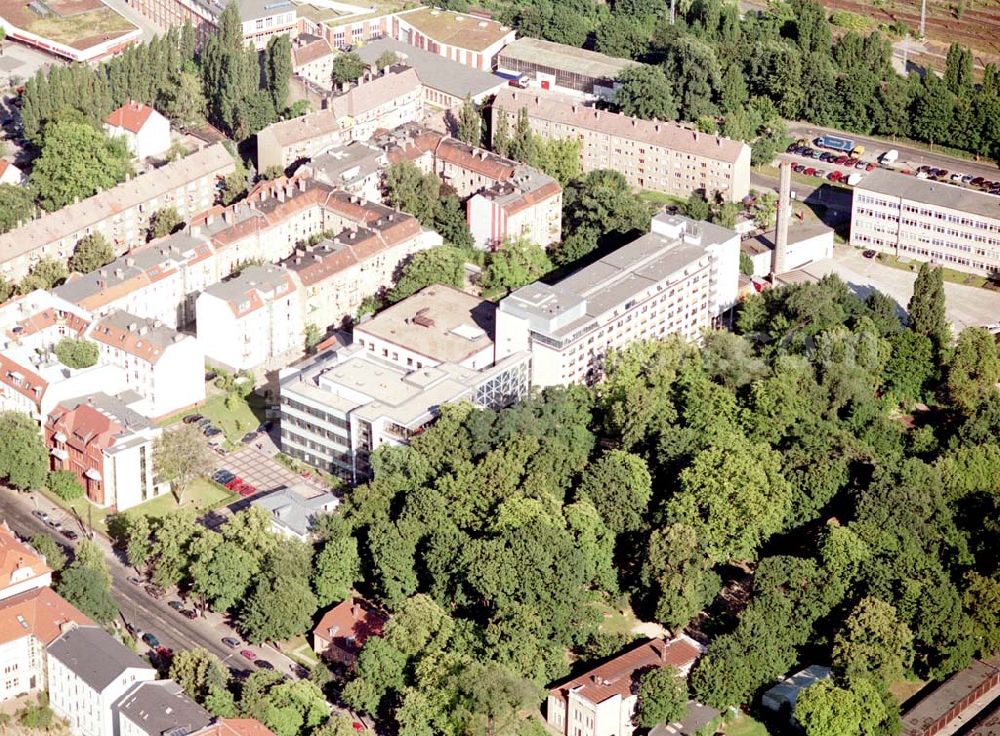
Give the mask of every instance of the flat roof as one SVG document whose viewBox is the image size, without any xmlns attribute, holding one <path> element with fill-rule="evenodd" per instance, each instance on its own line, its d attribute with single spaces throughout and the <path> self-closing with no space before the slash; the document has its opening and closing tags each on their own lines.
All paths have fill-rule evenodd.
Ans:
<svg viewBox="0 0 1000 736">
<path fill-rule="evenodd" d="M 474 51 L 481 52 L 498 42 L 512 32 L 511 28 L 490 19 L 459 12 L 430 7 L 421 7 L 415 9 L 398 13 L 397 17 L 411 25 L 435 41 Z"/>
<path fill-rule="evenodd" d="M 901 716 L 903 736 L 916 736 L 923 733 L 924 729 L 947 715 L 954 706 L 1000 672 L 1000 656 L 996 656 L 986 661 L 974 660 L 968 667 L 954 674 L 917 702 L 915 706 Z"/>
<path fill-rule="evenodd" d="M 500 52 L 501 65 L 504 58 L 542 65 L 570 73 L 581 75 L 597 79 L 614 79 L 626 69 L 640 64 L 631 60 L 612 57 L 596 52 L 550 41 L 526 37 L 521 37 L 506 46 Z"/>
<path fill-rule="evenodd" d="M 149 736 L 160 736 L 176 729 L 175 734 L 190 734 L 209 726 L 214 718 L 210 713 L 187 696 L 179 684 L 171 680 L 147 681 L 131 690 L 116 703 L 117 711 L 128 718 L 143 732 Z"/>
<path fill-rule="evenodd" d="M 793 222 L 789 224 L 788 235 L 788 244 L 793 245 L 823 235 L 833 233 L 833 229 L 821 223 L 803 223 L 797 224 Z M 754 237 L 742 241 L 741 245 L 743 249 L 756 253 L 769 252 L 775 247 L 776 237 L 776 230 L 770 230 Z"/>
<path fill-rule="evenodd" d="M 496 305 L 450 286 L 431 285 L 396 304 L 385 309 L 369 320 L 355 327 L 355 341 L 367 334 L 439 362 L 459 363 L 494 344 Z"/>
<path fill-rule="evenodd" d="M 139 29 L 125 17 L 99 0 L 49 0 L 37 6 L 47 9 L 50 13 L 43 15 L 31 8 L 36 4 L 18 0 L 0 0 L 0 17 L 12 26 L 50 41 L 82 51 L 101 43 L 133 33 Z"/>
<path fill-rule="evenodd" d="M 915 202 L 938 206 L 1000 220 L 1000 197 L 951 184 L 922 179 L 884 169 L 876 169 L 870 173 L 855 187 L 856 191 L 870 191 Z"/>
</svg>

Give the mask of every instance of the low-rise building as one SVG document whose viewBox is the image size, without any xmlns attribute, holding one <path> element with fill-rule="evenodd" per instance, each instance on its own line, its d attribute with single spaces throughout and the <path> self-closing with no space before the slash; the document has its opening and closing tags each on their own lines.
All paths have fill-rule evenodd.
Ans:
<svg viewBox="0 0 1000 736">
<path fill-rule="evenodd" d="M 163 418 L 205 401 L 204 363 L 205 356 L 201 345 L 193 336 L 181 333 L 157 321 L 138 317 L 123 311 L 114 311 L 95 323 L 88 333 L 90 338 L 98 344 L 102 363 L 118 366 L 123 369 L 128 387 L 144 398 L 143 414 L 153 418 Z"/>
<path fill-rule="evenodd" d="M 125 140 L 129 150 L 137 159 L 141 160 L 165 154 L 171 146 L 170 123 L 166 118 L 150 106 L 136 101 L 130 100 L 107 116 L 104 126 L 109 137 L 114 138 L 120 137 Z"/>
<path fill-rule="evenodd" d="M 617 87 L 616 80 L 623 71 L 640 64 L 632 60 L 613 57 L 588 50 L 537 38 L 522 37 L 506 45 L 500 52 L 498 59 L 498 71 L 515 76 L 543 90 L 551 90 L 611 101 Z"/>
<path fill-rule="evenodd" d="M 304 350 L 302 294 L 287 269 L 277 266 L 249 266 L 234 278 L 210 286 L 197 298 L 197 338 L 209 359 L 235 372 L 273 366 L 285 359 Z"/>
<path fill-rule="evenodd" d="M 43 556 L 15 536 L 5 521 L 0 521 L 0 600 L 8 599 L 39 588 L 46 588 L 51 585 L 52 572 Z"/>
<path fill-rule="evenodd" d="M 225 9 L 225 3 L 214 0 L 129 0 L 128 4 L 161 28 L 180 26 L 190 21 L 195 30 L 199 45 L 203 44 L 210 34 L 217 30 L 219 17 Z M 265 0 L 238 0 L 237 5 L 241 17 L 244 40 L 253 45 L 257 51 L 263 51 L 271 37 L 288 34 L 294 37 L 298 29 L 296 6 L 288 0 L 269 2 Z"/>
<path fill-rule="evenodd" d="M 702 191 L 709 199 L 718 193 L 727 201 L 741 201 L 750 191 L 750 148 L 747 144 L 716 135 L 710 135 L 679 123 L 640 119 L 587 106 L 550 93 L 505 88 L 498 92 L 492 106 L 493 123 L 491 130 L 496 130 L 499 117 L 506 114 L 511 125 L 525 109 L 531 130 L 546 140 L 573 139 L 581 142 L 581 164 L 584 172 L 602 169 L 619 170 L 632 188 L 657 191 L 684 198 L 696 191 Z"/>
<path fill-rule="evenodd" d="M 325 661 L 341 663 L 350 668 L 354 665 L 362 647 L 369 638 L 381 636 L 387 619 L 359 596 L 353 596 L 328 610 L 322 617 L 313 630 L 313 651 Z"/>
<path fill-rule="evenodd" d="M 450 286 L 431 285 L 355 326 L 353 333 L 354 342 L 370 354 L 403 368 L 416 369 L 450 363 L 477 370 L 492 366 L 495 361 L 494 337 L 495 333 L 496 305 Z"/>
<path fill-rule="evenodd" d="M 271 730 L 255 719 L 251 718 L 219 718 L 212 725 L 197 733 L 197 736 L 276 736 Z"/>
<path fill-rule="evenodd" d="M 50 706 L 56 714 L 67 721 L 72 732 L 78 736 L 119 736 L 114 704 L 127 692 L 140 683 L 155 680 L 157 675 L 156 670 L 97 626 L 77 626 L 68 629 L 48 645 L 46 655 L 50 701 Z"/>
<path fill-rule="evenodd" d="M 598 381 L 603 374 L 604 361 L 609 351 L 623 349 L 636 340 L 660 338 L 673 332 L 693 341 L 736 301 L 739 282 L 739 236 L 734 232 L 709 223 L 693 221 L 683 217 L 660 214 L 653 218 L 650 232 L 552 285 L 537 282 L 518 289 L 501 301 L 497 315 L 496 358 L 527 350 L 532 353 L 532 384 L 541 387 Z"/>
<path fill-rule="evenodd" d="M 171 680 L 142 682 L 127 692 L 114 706 L 118 724 L 117 736 L 189 736 L 210 726 L 213 719 L 212 715 L 186 695 L 180 685 Z"/>
<path fill-rule="evenodd" d="M 833 257 L 834 233 L 832 229 L 820 223 L 805 224 L 797 223 L 789 227 L 784 261 L 785 271 L 792 271 L 813 263 Z M 741 250 L 749 256 L 753 265 L 752 277 L 763 278 L 772 273 L 773 265 L 773 253 L 776 241 L 776 232 L 772 230 L 741 241 Z"/>
<path fill-rule="evenodd" d="M 393 128 L 406 122 L 420 119 L 422 112 L 422 99 L 420 83 L 413 69 L 406 69 L 399 72 L 382 74 L 351 88 L 341 95 L 331 98 L 326 109 L 267 126 L 257 134 L 257 152 L 258 168 L 263 171 L 273 167 L 285 169 L 295 162 L 312 157 L 330 148 L 345 145 L 348 141 L 365 141 L 379 128 Z"/>
<path fill-rule="evenodd" d="M 327 491 L 319 491 L 309 484 L 298 484 L 253 499 L 251 505 L 264 509 L 269 514 L 271 521 L 271 530 L 278 535 L 302 541 L 309 541 L 319 516 L 334 511 L 340 502 L 336 495 Z"/>
<path fill-rule="evenodd" d="M 806 689 L 831 677 L 832 671 L 830 667 L 814 664 L 799 671 L 782 680 L 764 692 L 761 697 L 761 706 L 776 713 L 794 717 L 795 704 L 800 694 Z"/>
<path fill-rule="evenodd" d="M 332 83 L 333 61 L 335 57 L 335 53 L 331 45 L 325 38 L 308 34 L 300 34 L 293 44 L 292 49 L 292 73 L 324 89 L 332 89 Z"/>
<path fill-rule="evenodd" d="M 855 188 L 852 203 L 850 245 L 900 257 L 925 261 L 957 270 L 990 277 L 1000 272 L 1000 198 L 947 183 L 924 180 L 883 169 L 877 169 L 866 176 Z"/>
<path fill-rule="evenodd" d="M 89 626 L 93 623 L 83 614 L 48 587 L 42 586 L 0 600 L 0 669 L 4 676 L 0 680 L 0 702 L 19 696 L 48 689 L 45 648 L 70 626 Z"/>
<path fill-rule="evenodd" d="M 496 70 L 498 53 L 517 36 L 515 30 L 495 21 L 474 15 L 430 7 L 419 7 L 394 14 L 391 23 L 391 35 L 395 39 L 481 71 Z"/>
<path fill-rule="evenodd" d="M 150 217 L 163 207 L 174 207 L 183 220 L 212 206 L 217 195 L 217 182 L 235 169 L 234 160 L 222 144 L 216 144 L 166 165 L 149 173 L 143 174 L 84 200 L 43 215 L 0 236 L 0 276 L 10 282 L 18 282 L 30 272 L 32 266 L 43 257 L 51 257 L 61 261 L 69 259 L 79 241 L 88 235 L 99 233 L 120 253 L 145 242 Z"/>
<path fill-rule="evenodd" d="M 96 393 L 80 398 L 61 402 L 46 419 L 44 430 L 45 441 L 51 457 L 52 469 L 72 472 L 85 490 L 87 498 L 96 505 L 122 511 L 169 491 L 169 483 L 157 481 L 153 465 L 154 444 L 161 431 L 119 399 L 103 393 Z"/>
<path fill-rule="evenodd" d="M 546 721 L 551 729 L 568 736 L 602 736 L 606 734 L 632 734 L 635 728 L 633 720 L 638 701 L 635 680 L 638 673 L 651 668 L 673 666 L 685 677 L 704 650 L 704 646 L 684 635 L 671 640 L 654 639 L 638 645 L 597 667 L 551 689 L 547 698 Z"/>
</svg>

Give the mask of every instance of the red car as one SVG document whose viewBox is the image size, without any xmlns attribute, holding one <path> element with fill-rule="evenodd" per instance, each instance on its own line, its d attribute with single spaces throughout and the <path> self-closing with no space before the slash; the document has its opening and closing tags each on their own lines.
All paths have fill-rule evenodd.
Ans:
<svg viewBox="0 0 1000 736">
<path fill-rule="evenodd" d="M 865 170 L 870 172 L 871 171 L 875 170 L 877 168 L 877 164 L 873 162 L 869 163 L 865 165 Z"/>
<path fill-rule="evenodd" d="M 243 649 L 240 653 L 244 658 L 250 661 L 254 661 L 257 659 L 257 655 L 253 651 L 248 649 Z"/>
<path fill-rule="evenodd" d="M 240 495 L 245 497 L 253 495 L 257 493 L 257 489 L 253 486 L 245 483 L 241 490 L 239 491 Z"/>
<path fill-rule="evenodd" d="M 236 476 L 226 483 L 224 487 L 228 490 L 234 491 L 243 484 L 243 480 Z"/>
<path fill-rule="evenodd" d="M 843 174 L 839 171 L 835 170 L 830 173 L 828 177 L 829 180 L 834 182 L 839 181 L 843 178 Z"/>
<path fill-rule="evenodd" d="M 816 169 L 812 167 L 807 167 L 809 168 L 804 169 L 802 173 L 807 176 L 812 176 L 816 173 Z"/>
</svg>

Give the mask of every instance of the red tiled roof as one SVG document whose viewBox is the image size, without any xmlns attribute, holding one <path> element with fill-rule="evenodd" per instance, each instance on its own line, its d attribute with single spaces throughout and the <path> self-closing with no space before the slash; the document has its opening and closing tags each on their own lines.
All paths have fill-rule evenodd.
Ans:
<svg viewBox="0 0 1000 736">
<path fill-rule="evenodd" d="M 356 596 L 342 602 L 325 613 L 313 631 L 314 637 L 336 646 L 343 651 L 355 654 L 359 651 L 367 639 L 373 636 L 381 636 L 386 619 L 371 608 L 362 598 Z"/>
<path fill-rule="evenodd" d="M 650 640 L 579 676 L 550 690 L 551 695 L 566 700 L 567 694 L 571 690 L 593 703 L 599 703 L 617 695 L 624 697 L 634 692 L 636 673 L 647 668 L 672 665 L 685 673 L 701 654 L 701 650 L 693 640 L 683 637 L 666 642 L 661 639 Z"/>
<path fill-rule="evenodd" d="M 63 324 L 71 330 L 78 336 L 84 332 L 89 324 L 87 320 L 71 312 L 58 312 L 51 307 L 21 320 L 16 325 L 22 329 L 16 332 L 13 328 L 6 331 L 9 337 L 21 337 L 35 334 L 58 324 Z"/>
<path fill-rule="evenodd" d="M 26 635 L 32 635 L 46 646 L 60 635 L 65 625 L 71 622 L 81 626 L 93 625 L 92 621 L 49 587 L 42 587 L 16 595 L 0 602 L 0 643 L 5 643 L 19 639 Z"/>
<path fill-rule="evenodd" d="M 4 355 L 0 354 L 0 382 L 33 401 L 36 407 L 40 406 L 41 397 L 49 385 L 41 376 Z"/>
<path fill-rule="evenodd" d="M 72 409 L 63 404 L 59 404 L 48 418 L 46 425 L 53 432 L 59 432 L 66 436 L 66 444 L 86 456 L 93 453 L 88 451 L 93 445 L 102 450 L 113 446 L 117 435 L 123 433 L 125 428 L 109 416 L 90 405 L 83 403 Z"/>
<path fill-rule="evenodd" d="M 139 133 L 154 111 L 150 106 L 134 101 L 130 101 L 111 113 L 106 119 L 107 123 L 114 127 L 123 128 L 133 133 Z"/>
<path fill-rule="evenodd" d="M 28 579 L 41 576 L 51 572 L 51 570 L 40 556 L 17 539 L 4 521 L 0 526 L 0 589 L 6 588 L 12 584 L 11 578 L 15 571 L 31 568 L 32 574 Z"/>
<path fill-rule="evenodd" d="M 534 190 L 526 192 L 520 197 L 513 201 L 506 204 L 503 208 L 510 214 L 514 214 L 526 208 L 544 201 L 561 193 L 562 189 L 558 182 L 552 181 Z"/>
<path fill-rule="evenodd" d="M 437 159 L 476 173 L 497 181 L 505 181 L 513 176 L 517 165 L 515 162 L 484 150 L 474 148 L 454 139 L 444 138 L 438 146 L 435 154 Z"/>
<path fill-rule="evenodd" d="M 217 722 L 197 733 L 196 736 L 276 736 L 273 732 L 264 725 L 255 719 L 249 718 L 241 719 L 219 719 Z"/>
<path fill-rule="evenodd" d="M 293 47 L 292 53 L 294 67 L 297 68 L 331 55 L 333 51 L 328 41 L 319 38 L 301 46 Z"/>
</svg>

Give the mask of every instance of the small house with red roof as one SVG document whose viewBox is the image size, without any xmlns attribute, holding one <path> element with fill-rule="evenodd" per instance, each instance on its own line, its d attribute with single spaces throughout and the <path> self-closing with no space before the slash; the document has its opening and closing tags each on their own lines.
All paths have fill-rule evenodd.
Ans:
<svg viewBox="0 0 1000 736">
<path fill-rule="evenodd" d="M 9 184 L 19 186 L 25 182 L 25 177 L 23 171 L 18 167 L 6 159 L 0 159 L 0 184 Z"/>
<path fill-rule="evenodd" d="M 149 105 L 131 100 L 109 114 L 105 121 L 105 130 L 111 138 L 124 137 L 130 151 L 140 160 L 165 154 L 171 145 L 169 121 Z"/>
<path fill-rule="evenodd" d="M 47 565 L 44 557 L 36 551 L 18 539 L 4 521 L 0 521 L 0 601 L 29 591 L 51 585 L 52 570 Z"/>
<path fill-rule="evenodd" d="M 550 689 L 547 701 L 546 718 L 548 725 L 557 732 L 569 736 L 603 736 L 607 734 L 632 734 L 635 728 L 633 720 L 637 705 L 638 682 L 641 675 L 649 669 L 673 666 L 685 677 L 704 651 L 704 647 L 693 639 L 683 635 L 671 640 L 653 639 L 633 647 L 610 660 L 568 681 Z"/>
<path fill-rule="evenodd" d="M 325 613 L 313 631 L 313 648 L 315 653 L 328 661 L 343 663 L 349 667 L 353 666 L 361 649 L 368 638 L 381 636 L 386 620 L 365 601 L 361 597 L 353 596 L 335 606 Z"/>
</svg>

